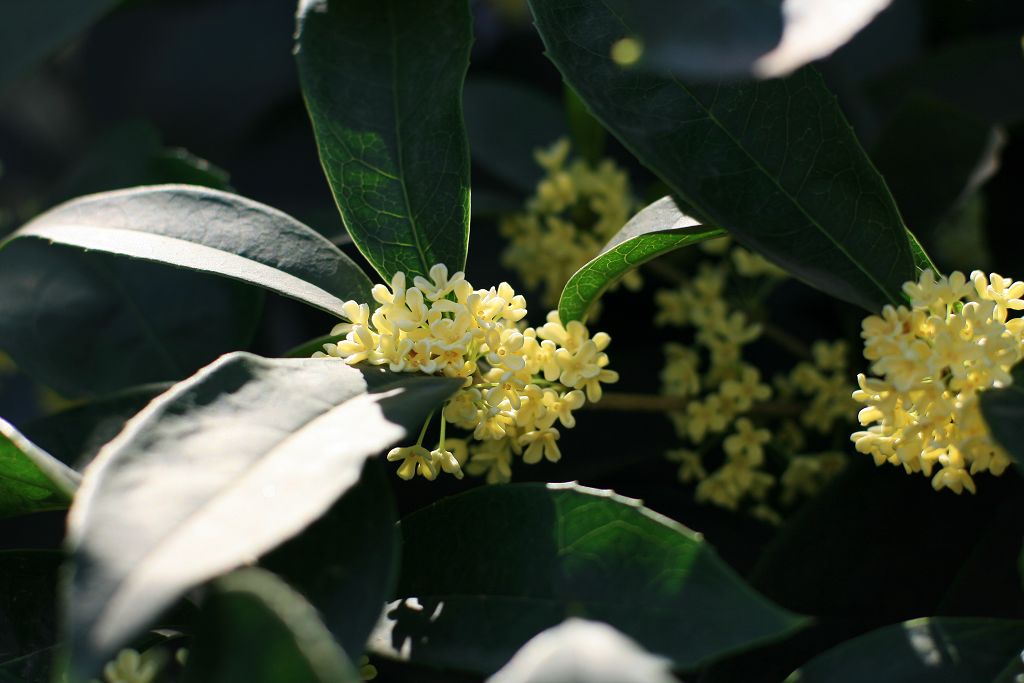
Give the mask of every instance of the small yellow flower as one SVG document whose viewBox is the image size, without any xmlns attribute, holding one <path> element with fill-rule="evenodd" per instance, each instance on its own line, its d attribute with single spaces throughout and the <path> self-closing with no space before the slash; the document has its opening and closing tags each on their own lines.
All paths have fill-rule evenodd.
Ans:
<svg viewBox="0 0 1024 683">
<path fill-rule="evenodd" d="M 425 448 L 419 445 L 393 448 L 387 455 L 387 461 L 392 462 L 401 461 L 397 474 L 401 479 L 410 480 L 418 473 L 428 480 L 434 480 L 438 473 L 438 465 L 430 452 Z"/>
<path fill-rule="evenodd" d="M 523 461 L 529 464 L 539 463 L 542 457 L 551 462 L 557 462 L 562 457 L 556 442 L 560 437 L 558 430 L 553 428 L 543 428 L 524 433 L 518 437 L 519 444 L 526 447 L 523 456 Z"/>
<path fill-rule="evenodd" d="M 704 469 L 701 456 L 699 452 L 688 449 L 674 449 L 669 451 L 665 454 L 668 460 L 680 463 L 677 476 L 681 482 L 686 483 L 693 481 L 700 481 L 707 477 L 707 473 Z"/>
<path fill-rule="evenodd" d="M 988 471 L 999 476 L 1010 458 L 992 439 L 980 413 L 979 394 L 992 387 L 1006 386 L 1013 382 L 1009 369 L 1022 358 L 1024 324 L 1017 318 L 1007 321 L 1008 310 L 1024 310 L 1024 283 L 975 271 L 969 278 L 958 272 L 938 278 L 926 271 L 917 282 L 905 283 L 904 290 L 911 300 L 912 308 L 887 306 L 880 316 L 870 316 L 863 322 L 864 353 L 877 377 L 858 376 L 859 389 L 852 394 L 855 401 L 863 405 L 858 418 L 866 428 L 851 435 L 858 452 L 871 455 L 877 465 L 888 463 L 930 476 L 935 490 L 947 488 L 957 493 L 976 490 L 972 474 Z"/>
<path fill-rule="evenodd" d="M 757 467 L 764 461 L 764 447 L 771 439 L 771 433 L 764 429 L 755 429 L 753 424 L 748 418 L 740 418 L 735 422 L 736 432 L 724 439 L 723 446 L 726 453 L 732 461 L 743 463 L 750 467 Z"/>
</svg>

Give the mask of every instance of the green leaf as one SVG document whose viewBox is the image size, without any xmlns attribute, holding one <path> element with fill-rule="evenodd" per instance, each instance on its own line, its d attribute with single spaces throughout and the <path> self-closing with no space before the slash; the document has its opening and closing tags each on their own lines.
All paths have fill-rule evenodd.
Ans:
<svg viewBox="0 0 1024 683">
<path fill-rule="evenodd" d="M 196 641 L 190 652 L 184 680 L 189 683 L 359 683 L 360 679 L 344 651 L 333 640 L 330 633 L 320 621 L 316 611 L 305 599 L 272 574 L 258 569 L 244 569 L 229 575 L 213 583 L 204 603 Z"/>
<path fill-rule="evenodd" d="M 390 475 L 381 461 L 367 460 L 359 483 L 343 496 L 327 513 L 299 535 L 275 550 L 261 561 L 261 566 L 280 576 L 297 589 L 316 607 L 325 624 L 345 651 L 355 658 L 362 654 L 368 637 L 393 589 L 397 578 L 400 549 L 397 512 L 390 487 Z"/>
<path fill-rule="evenodd" d="M 461 91 L 469 59 L 471 24 L 468 0 L 439 0 L 412 3 L 389 0 L 301 0 L 298 13 L 297 58 L 303 94 L 310 114 L 323 166 L 347 228 L 359 250 L 386 280 L 397 271 L 425 275 L 432 265 L 444 262 L 452 271 L 464 268 L 469 234 L 469 154 L 462 114 Z"/>
<path fill-rule="evenodd" d="M 786 636 L 801 627 L 805 619 L 771 604 L 747 586 L 696 533 L 621 496 L 569 484 L 523 484 L 479 488 L 441 501 L 402 520 L 403 566 L 396 597 L 419 600 L 396 602 L 371 639 L 371 650 L 384 655 L 409 657 L 415 663 L 487 673 L 497 670 L 531 637 L 572 615 L 609 623 L 653 653 L 668 657 L 680 668 L 691 669 L 726 654 Z"/>
<path fill-rule="evenodd" d="M 664 197 L 639 212 L 606 244 L 601 253 L 579 269 L 566 284 L 560 297 L 558 309 L 562 321 L 585 320 L 588 310 L 606 289 L 631 270 L 663 254 L 727 234 L 722 229 L 701 225 L 698 221 L 683 214 L 671 197 Z"/>
<path fill-rule="evenodd" d="M 604 156 L 606 146 L 607 132 L 595 118 L 587 111 L 586 106 L 572 88 L 566 85 L 563 89 L 564 104 L 569 125 L 571 142 L 578 155 L 596 167 Z"/>
<path fill-rule="evenodd" d="M 762 254 L 808 284 L 873 311 L 902 301 L 901 285 L 916 275 L 903 223 L 885 183 L 872 165 L 818 74 L 808 67 L 786 79 L 753 83 L 692 85 L 663 74 L 622 69 L 609 57 L 612 43 L 634 30 L 598 0 L 548 0 L 532 3 L 535 20 L 551 59 L 598 119 L 649 168 L 660 176 L 703 224 L 722 227 L 744 245 Z"/>
<path fill-rule="evenodd" d="M 999 389 L 990 389 L 980 394 L 980 402 L 982 414 L 995 440 L 1004 448 L 1019 467 L 1024 465 L 1024 363 L 1018 363 L 1012 370 L 1013 382 L 1010 386 Z"/>
<path fill-rule="evenodd" d="M 1000 130 L 941 102 L 928 97 L 918 96 L 907 100 L 884 127 L 875 146 L 873 160 L 886 179 L 908 225 L 913 227 L 916 234 L 932 244 L 935 229 L 954 207 L 974 192 L 996 172 L 1005 137 Z"/>
<path fill-rule="evenodd" d="M 840 645 L 811 660 L 788 678 L 788 683 L 860 683 L 869 680 L 881 683 L 992 683 L 1011 662 L 1019 657 L 1024 639 L 1024 621 L 972 618 L 933 617 L 905 622 L 876 630 Z"/>
<path fill-rule="evenodd" d="M 76 199 L 45 212 L 9 237 L 0 247 L 4 248 L 20 240 L 33 238 L 84 249 L 131 257 L 223 276 L 269 289 L 343 318 L 340 305 L 346 300 L 369 301 L 370 282 L 363 272 L 327 239 L 282 212 L 240 196 L 211 189 L 185 185 L 159 185 L 97 194 Z"/>
<path fill-rule="evenodd" d="M 129 419 L 145 407 L 154 397 L 170 388 L 170 383 L 159 383 L 134 387 L 68 408 L 60 412 L 34 420 L 24 426 L 24 433 L 38 445 L 46 450 L 63 462 L 69 463 L 76 469 L 82 469 L 92 460 L 102 447 L 119 433 Z"/>
<path fill-rule="evenodd" d="M 244 348 L 250 343 L 263 306 L 261 291 L 228 279 L 95 252 L 85 253 L 76 248 L 49 244 L 39 239 L 16 239 L 0 251 L 0 345 L 28 375 L 67 397 L 103 395 L 142 383 L 180 380 L 225 352 Z"/>
<path fill-rule="evenodd" d="M 490 78 L 469 78 L 465 84 L 464 105 L 467 130 L 473 161 L 493 176 L 525 194 L 532 194 L 545 172 L 534 159 L 533 150 L 547 147 L 566 134 L 566 118 L 557 102 L 542 91 L 516 82 Z M 477 198 L 474 193 L 473 204 L 476 209 Z"/>
<path fill-rule="evenodd" d="M 266 359 L 243 353 L 227 355 L 158 398 L 128 423 L 123 432 L 103 449 L 87 470 L 70 514 L 68 538 L 74 561 L 66 604 L 73 675 L 83 677 L 93 676 L 102 662 L 191 587 L 253 559 L 295 535 L 320 516 L 358 480 L 366 459 L 405 437 L 462 383 L 457 379 L 390 373 L 377 368 L 356 369 L 332 360 Z"/>
<path fill-rule="evenodd" d="M 58 575 L 63 557 L 61 553 L 52 551 L 19 551 L 0 551 L 0 649 L 0 681 L 15 680 L 31 683 L 50 683 L 51 664 L 57 640 L 56 611 L 56 596 Z"/>
<path fill-rule="evenodd" d="M 115 4 L 117 0 L 50 0 L 43 2 L 36 0 L 5 0 L 0 6 L 0 92 L 15 77 L 86 28 Z"/>
<path fill-rule="evenodd" d="M 556 683 L 572 681 L 585 681 L 589 683 L 675 683 L 677 679 L 670 674 L 668 660 L 647 653 L 633 641 L 607 624 L 573 618 L 539 634 L 526 643 L 501 670 L 488 679 L 486 683 Z"/>
<path fill-rule="evenodd" d="M 0 518 L 48 510 L 57 510 L 67 508 L 80 480 L 80 475 L 38 447 L 7 422 L 0 418 Z"/>
<path fill-rule="evenodd" d="M 666 3 L 655 0 L 602 0 L 602 4 L 624 20 L 630 28 L 615 37 L 637 40 L 642 53 L 636 68 L 673 71 L 684 77 L 703 80 L 744 77 L 772 78 L 787 74 L 810 62 L 828 55 L 848 41 L 889 5 L 891 0 L 815 0 L 809 3 L 791 0 L 692 0 L 680 3 Z"/>
</svg>

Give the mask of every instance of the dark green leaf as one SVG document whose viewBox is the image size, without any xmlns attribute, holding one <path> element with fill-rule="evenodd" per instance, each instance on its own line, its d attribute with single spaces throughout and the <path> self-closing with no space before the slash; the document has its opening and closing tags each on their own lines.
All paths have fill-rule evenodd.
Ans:
<svg viewBox="0 0 1024 683">
<path fill-rule="evenodd" d="M 981 411 L 994 438 L 1009 454 L 1019 466 L 1024 466 L 1024 363 L 1020 363 L 1012 369 L 1013 382 L 1010 386 L 999 389 L 991 389 L 980 394 Z"/>
<path fill-rule="evenodd" d="M 873 159 L 892 190 L 907 224 L 913 228 L 916 234 L 930 244 L 935 229 L 951 209 L 976 190 L 996 172 L 1005 139 L 1001 131 L 934 99 L 919 96 L 907 100 L 885 126 L 875 147 Z"/>
<path fill-rule="evenodd" d="M 559 301 L 559 313 L 562 321 L 584 320 L 589 309 L 605 290 L 630 270 L 663 254 L 726 234 L 722 229 L 700 225 L 698 221 L 683 214 L 671 197 L 665 197 L 642 209 L 606 244 L 601 253 L 578 270 L 565 285 Z"/>
<path fill-rule="evenodd" d="M 910 245 L 916 271 L 918 275 L 927 270 L 933 271 L 938 276 L 940 272 L 915 235 L 908 229 L 906 233 Z"/>
<path fill-rule="evenodd" d="M 204 603 L 195 645 L 190 652 L 184 681 L 190 683 L 359 683 L 360 679 L 342 648 L 337 645 L 311 605 L 274 575 L 259 569 L 244 569 L 227 576 L 213 583 Z"/>
<path fill-rule="evenodd" d="M 464 103 L 468 137 L 473 160 L 489 173 L 525 194 L 532 194 L 544 171 L 535 161 L 533 153 L 535 149 L 548 147 L 567 133 L 565 117 L 558 103 L 541 91 L 522 84 L 495 79 L 472 78 L 466 81 Z M 477 199 L 474 192 L 474 209 Z"/>
<path fill-rule="evenodd" d="M 803 625 L 803 619 L 766 601 L 743 582 L 696 533 L 641 506 L 637 501 L 574 485 L 523 484 L 480 488 L 446 499 L 403 520 L 403 564 L 397 597 L 418 599 L 420 607 L 406 599 L 395 604 L 370 641 L 372 651 L 405 656 L 418 663 L 488 673 L 495 671 L 532 636 L 573 616 L 607 622 L 652 652 L 669 657 L 680 668 L 693 668 L 725 654 L 788 635 Z"/>
<path fill-rule="evenodd" d="M 587 111 L 586 106 L 572 88 L 566 85 L 563 90 L 564 103 L 569 125 L 571 142 L 578 155 L 593 165 L 598 165 L 603 157 L 606 144 L 607 133 L 601 124 Z"/>
<path fill-rule="evenodd" d="M 755 83 L 691 85 L 666 75 L 621 69 L 609 56 L 612 43 L 633 30 L 597 0 L 545 0 L 531 5 L 550 58 L 600 121 L 669 186 L 703 224 L 723 227 L 741 243 L 761 253 L 807 283 L 873 311 L 885 304 L 902 302 L 901 285 L 916 275 L 911 252 L 899 214 L 884 182 L 866 156 L 832 97 L 815 71 L 806 68 L 786 79 Z"/>
<path fill-rule="evenodd" d="M 64 509 L 68 506 L 80 480 L 80 476 L 75 472 L 31 442 L 10 424 L 0 418 L 0 517 L 5 517 L 42 511 Z"/>
<path fill-rule="evenodd" d="M 397 513 L 390 488 L 389 475 L 382 463 L 376 460 L 367 460 L 359 483 L 348 492 L 321 518 L 295 538 L 281 546 L 261 561 L 262 566 L 282 577 L 305 596 L 317 609 L 325 624 L 345 651 L 354 657 L 362 654 L 368 637 L 393 589 L 397 577 L 400 543 L 397 527 Z"/>
<path fill-rule="evenodd" d="M 5 0 L 0 6 L 0 91 L 15 77 L 83 30 L 115 4 L 117 0 L 50 0 L 43 2 L 36 0 Z"/>
<path fill-rule="evenodd" d="M 296 534 L 320 516 L 357 481 L 366 459 L 404 437 L 461 384 L 460 380 L 405 374 L 393 375 L 377 368 L 358 370 L 335 360 L 266 359 L 240 353 L 229 354 L 150 403 L 89 465 L 70 514 L 68 535 L 74 563 L 66 605 L 73 674 L 83 678 L 94 674 L 101 663 L 189 588 L 251 560 Z"/>
<path fill-rule="evenodd" d="M 180 380 L 225 352 L 245 348 L 250 343 L 262 308 L 261 291 L 233 280 L 100 253 L 84 253 L 77 248 L 49 244 L 39 239 L 16 239 L 0 251 L 0 345 L 26 373 L 68 397 L 103 395 L 142 383 Z"/>
<path fill-rule="evenodd" d="M 639 62 L 634 65 L 631 58 L 624 63 L 637 68 L 673 71 L 684 77 L 703 80 L 752 76 L 771 78 L 789 73 L 809 62 L 828 55 L 844 44 L 890 4 L 890 0 L 816 0 L 809 2 L 786 0 L 694 0 L 680 3 L 666 3 L 655 0 L 601 0 L 608 10 L 623 18 L 628 27 L 615 37 L 638 40 Z"/>
<path fill-rule="evenodd" d="M 441 0 L 408 3 L 395 0 L 301 0 L 298 14 L 297 57 L 302 88 L 317 139 L 321 160 L 344 221 L 358 248 L 386 280 L 397 271 L 425 275 L 432 265 L 443 262 L 452 270 L 461 270 L 465 264 L 469 231 L 469 156 L 460 98 L 472 41 L 468 0 Z"/>
<path fill-rule="evenodd" d="M 790 683 L 862 683 L 869 680 L 878 683 L 991 683 L 1014 659 L 1018 659 L 1024 643 L 1024 622 L 1012 620 L 935 617 L 906 622 L 883 628 L 842 644 L 811 660 L 786 680 Z"/>
<path fill-rule="evenodd" d="M 676 679 L 670 674 L 668 660 L 648 654 L 633 641 L 606 624 L 572 618 L 539 634 L 526 643 L 501 670 L 488 679 L 487 683 L 563 683 L 576 682 L 599 683 L 676 683 Z"/>
<path fill-rule="evenodd" d="M 363 272 L 334 245 L 307 226 L 273 208 L 233 194 L 196 186 L 160 185 L 97 194 L 73 200 L 44 213 L 13 234 L 0 248 L 30 237 L 85 249 L 131 257 L 229 277 L 279 293 L 342 317 L 341 304 L 346 300 L 369 301 L 370 282 Z"/>
<path fill-rule="evenodd" d="M 50 683 L 51 662 L 57 639 L 56 614 L 56 593 L 59 569 L 63 558 L 61 553 L 49 551 L 2 551 L 0 555 L 0 681 L 6 681 L 5 677 L 27 683 Z"/>
<path fill-rule="evenodd" d="M 154 397 L 170 388 L 169 382 L 134 387 L 81 404 L 33 421 L 24 426 L 24 434 L 63 462 L 71 464 L 75 469 L 82 469 L 92 460 L 102 447 L 120 432 L 128 420 L 148 404 Z"/>
</svg>

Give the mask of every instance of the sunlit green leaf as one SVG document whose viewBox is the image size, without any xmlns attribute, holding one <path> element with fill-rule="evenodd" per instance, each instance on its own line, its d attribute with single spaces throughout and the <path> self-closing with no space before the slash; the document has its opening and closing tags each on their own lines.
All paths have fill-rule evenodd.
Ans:
<svg viewBox="0 0 1024 683">
<path fill-rule="evenodd" d="M 671 197 L 664 197 L 636 214 L 605 246 L 600 254 L 581 267 L 565 285 L 559 301 L 559 313 L 563 322 L 585 319 L 588 310 L 607 288 L 632 269 L 663 254 L 727 234 L 722 229 L 700 225 L 698 221 L 683 214 Z"/>
<path fill-rule="evenodd" d="M 21 240 L 37 239 L 78 248 L 134 258 L 225 276 L 274 291 L 342 317 L 341 305 L 346 299 L 369 300 L 370 282 L 363 272 L 327 239 L 282 212 L 237 195 L 196 186 L 180 185 L 160 185 L 101 193 L 73 200 L 42 214 L 9 237 L 0 247 L 7 249 Z"/>
<path fill-rule="evenodd" d="M 432 265 L 444 262 L 452 271 L 464 268 L 469 234 L 469 153 L 463 121 L 461 96 L 471 40 L 470 14 L 467 0 L 436 0 L 410 3 L 393 0 L 301 0 L 298 14 L 297 58 L 302 89 L 316 135 L 321 161 L 347 229 L 359 249 L 386 280 L 397 271 L 425 275 Z"/>
<path fill-rule="evenodd" d="M 249 561 L 295 535 L 322 514 L 358 480 L 366 459 L 401 439 L 461 384 L 460 380 L 405 374 L 394 375 L 379 369 L 358 370 L 335 360 L 267 359 L 241 353 L 227 355 L 150 403 L 89 465 L 71 511 L 68 536 L 74 562 L 65 606 L 71 651 L 72 673 L 81 678 L 93 675 L 102 662 L 191 587 Z"/>
<path fill-rule="evenodd" d="M 66 508 L 78 486 L 80 475 L 38 447 L 7 422 L 0 418 L 0 517 L 4 517 L 42 511 Z"/>
</svg>

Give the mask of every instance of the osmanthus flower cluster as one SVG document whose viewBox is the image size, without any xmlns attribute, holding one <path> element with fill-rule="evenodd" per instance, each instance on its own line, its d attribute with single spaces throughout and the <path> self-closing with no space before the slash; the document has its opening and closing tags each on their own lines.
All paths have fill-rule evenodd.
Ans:
<svg viewBox="0 0 1024 683">
<path fill-rule="evenodd" d="M 407 480 L 418 474 L 432 481 L 443 471 L 461 479 L 464 470 L 473 475 L 485 475 L 490 483 L 508 481 L 514 456 L 529 464 L 560 459 L 558 426 L 570 428 L 575 425 L 574 411 L 601 398 L 602 384 L 616 382 L 619 376 L 607 367 L 609 336 L 601 332 L 591 335 L 581 322 L 560 323 L 557 312 L 550 313 L 545 324 L 535 328 L 525 326 L 526 300 L 505 282 L 489 289 L 474 289 L 461 271 L 450 275 L 446 266 L 438 264 L 429 270 L 430 280 L 417 276 L 409 287 L 404 273 L 395 273 L 390 286 L 378 285 L 371 290 L 376 306 L 372 313 L 368 304 L 347 301 L 342 308 L 349 321 L 336 326 L 332 334 L 345 336 L 344 340 L 326 345 L 315 357 L 337 357 L 352 365 L 362 363 L 387 366 L 392 372 L 412 372 L 465 378 L 464 385 L 441 409 L 439 441 L 433 451 L 423 445 L 430 419 L 425 423 L 416 444 L 394 448 L 387 460 L 400 462 L 397 475 Z M 448 423 L 472 433 L 472 441 L 451 438 L 448 434 Z"/>
<path fill-rule="evenodd" d="M 695 267 L 695 276 L 683 279 L 676 288 L 656 291 L 656 324 L 690 330 L 686 344 L 672 342 L 665 346 L 666 364 L 661 374 L 663 394 L 682 399 L 684 408 L 669 415 L 685 447 L 668 451 L 667 458 L 679 463 L 678 476 L 683 483 L 696 482 L 695 499 L 733 510 L 746 508 L 755 516 L 773 523 L 781 519 L 779 508 L 791 504 L 802 496 L 812 496 L 841 468 L 844 461 L 831 442 L 837 421 L 848 420 L 852 403 L 846 363 L 847 349 L 843 342 L 814 342 L 806 359 L 768 382 L 758 367 L 744 359 L 745 349 L 762 338 L 765 329 L 726 295 L 734 291 L 768 291 L 786 274 L 758 255 L 731 244 L 727 237 L 700 245 L 710 256 Z M 758 300 L 747 300 L 747 310 L 758 307 Z"/>
<path fill-rule="evenodd" d="M 518 273 L 529 288 L 541 290 L 544 305 L 554 308 L 565 284 L 578 269 L 598 254 L 602 248 L 625 224 L 636 207 L 627 174 L 608 158 L 594 165 L 583 159 L 569 160 L 570 142 L 562 138 L 549 148 L 535 151 L 535 158 L 546 174 L 538 183 L 535 195 L 527 200 L 525 212 L 502 217 L 499 230 L 510 242 L 503 254 L 503 263 Z M 633 291 L 643 286 L 639 271 L 632 270 L 623 277 L 622 284 Z"/>
<path fill-rule="evenodd" d="M 987 471 L 1000 476 L 1010 463 L 1007 453 L 993 441 L 980 412 L 979 394 L 987 389 L 1012 384 L 1011 367 L 1021 359 L 1024 340 L 1024 318 L 1008 318 L 1009 310 L 1024 310 L 1024 283 L 976 271 L 967 278 L 960 272 L 936 278 L 931 271 L 925 271 L 918 281 L 904 284 L 911 306 L 885 307 L 880 315 L 863 320 L 864 353 L 875 376 L 857 375 L 860 388 L 852 396 L 865 407 L 859 413 L 860 423 L 868 428 L 851 435 L 858 451 L 872 456 L 877 464 L 889 463 L 931 477 L 933 488 L 976 492 L 973 475 Z"/>
</svg>

